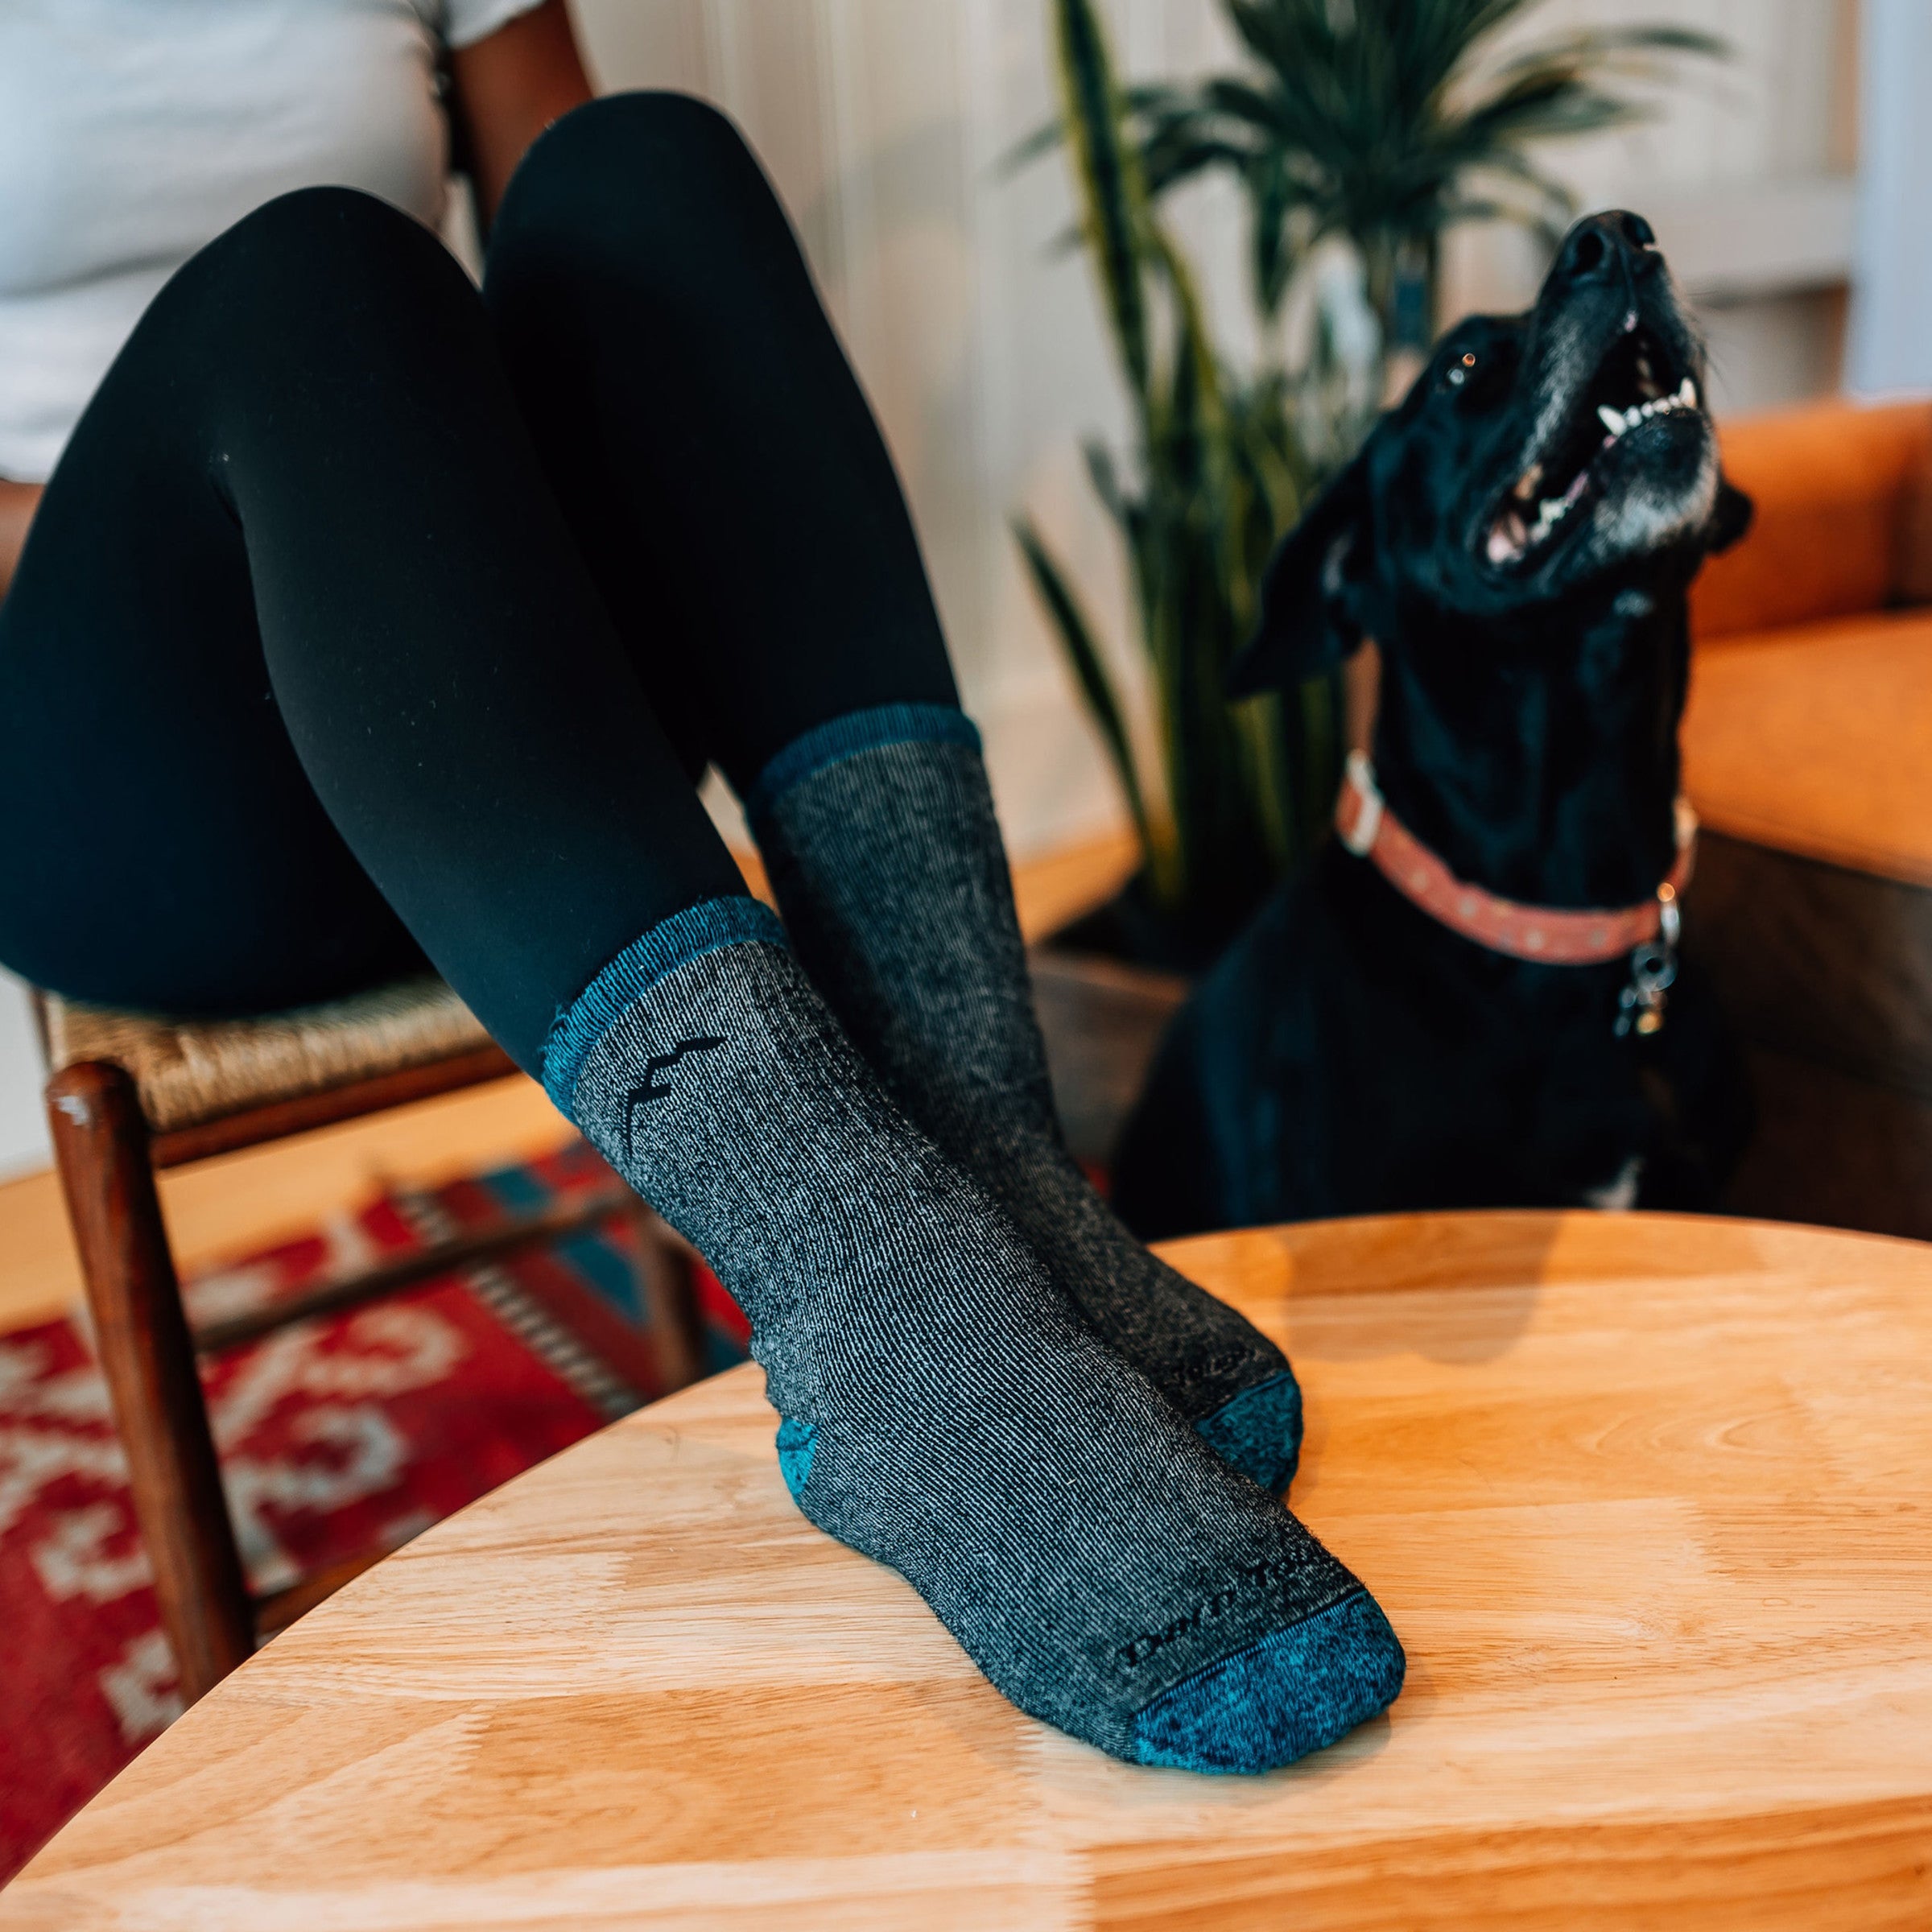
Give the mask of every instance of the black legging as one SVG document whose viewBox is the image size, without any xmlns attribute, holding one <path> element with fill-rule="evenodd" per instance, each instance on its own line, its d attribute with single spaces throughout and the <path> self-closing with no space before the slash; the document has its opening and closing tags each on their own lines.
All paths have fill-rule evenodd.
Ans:
<svg viewBox="0 0 1932 1932">
<path fill-rule="evenodd" d="M 264 206 L 192 258 L 157 296 L 81 419 L 48 487 L 0 621 L 0 960 L 36 983 L 82 999 L 184 1013 L 241 1013 L 330 997 L 430 960 L 522 1066 L 535 1071 L 552 1018 L 610 959 L 663 916 L 742 887 L 691 786 L 710 760 L 741 791 L 792 737 L 852 709 L 957 699 L 912 528 L 886 452 L 770 185 L 729 121 L 685 97 L 640 93 L 582 107 L 538 140 L 511 184 L 492 237 L 481 298 L 431 234 L 378 201 L 346 189 L 305 190 Z"/>
</svg>

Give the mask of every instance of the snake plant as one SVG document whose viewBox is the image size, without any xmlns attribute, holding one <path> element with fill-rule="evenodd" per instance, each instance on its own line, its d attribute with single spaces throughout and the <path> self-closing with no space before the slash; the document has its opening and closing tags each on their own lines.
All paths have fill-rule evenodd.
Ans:
<svg viewBox="0 0 1932 1932">
<path fill-rule="evenodd" d="M 1653 89 L 1675 77 L 1681 56 L 1721 56 L 1726 43 L 1695 30 L 1653 23 L 1574 32 L 1491 61 L 1484 44 L 1538 0 L 1223 0 L 1246 61 L 1241 69 L 1191 85 L 1143 86 L 1129 97 L 1132 131 L 1154 196 L 1206 171 L 1228 171 L 1243 184 L 1249 205 L 1253 278 L 1260 311 L 1272 318 L 1310 248 L 1328 234 L 1348 237 L 1364 262 L 1367 295 L 1389 345 L 1425 346 L 1435 325 L 1435 287 L 1440 242 L 1445 230 L 1463 221 L 1500 219 L 1526 225 L 1552 242 L 1576 212 L 1571 192 L 1538 163 L 1533 144 L 1623 126 L 1649 115 L 1649 101 L 1604 84 L 1625 82 Z"/>
<path fill-rule="evenodd" d="M 1203 958 L 1228 936 L 1274 877 L 1305 848 L 1335 784 L 1335 693 L 1326 680 L 1286 700 L 1270 697 L 1231 706 L 1222 694 L 1225 667 L 1253 630 L 1260 575 L 1277 536 L 1294 521 L 1311 478 L 1292 430 L 1284 378 L 1274 372 L 1244 382 L 1231 376 L 1215 351 L 1190 266 L 1156 216 L 1111 57 L 1091 0 L 1055 0 L 1063 128 L 1078 185 L 1082 237 L 1096 270 L 1104 310 L 1133 409 L 1134 464 L 1130 478 L 1096 441 L 1084 451 L 1094 488 L 1121 531 L 1129 559 L 1137 626 L 1150 673 L 1158 779 L 1144 774 L 1127 713 L 1081 598 L 1030 520 L 1015 525 L 1024 556 L 1110 755 L 1143 850 L 1142 889 L 1180 958 Z"/>
</svg>

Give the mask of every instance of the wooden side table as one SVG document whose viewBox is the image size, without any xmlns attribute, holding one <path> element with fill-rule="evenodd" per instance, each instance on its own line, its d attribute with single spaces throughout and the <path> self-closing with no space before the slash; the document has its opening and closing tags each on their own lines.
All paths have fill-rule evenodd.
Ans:
<svg viewBox="0 0 1932 1932">
<path fill-rule="evenodd" d="M 755 1368 L 700 1385 L 582 1442 L 390 1557 L 240 1667 L 87 1808 L 0 1897 L 0 1928 L 633 1928 L 1345 1927 L 1922 1926 L 1932 1913 L 1932 1248 L 1806 1228 L 1661 1216 L 1472 1215 L 1369 1220 L 1192 1240 L 1170 1252 L 1287 1344 L 1308 1389 L 1311 1429 L 1294 1505 L 1375 1591 L 1410 1649 L 1409 1687 L 1392 1711 L 1315 1759 L 1258 1781 L 1130 1769 L 1042 1728 L 1001 1702 L 899 1579 L 820 1537 L 786 1498 Z"/>
</svg>

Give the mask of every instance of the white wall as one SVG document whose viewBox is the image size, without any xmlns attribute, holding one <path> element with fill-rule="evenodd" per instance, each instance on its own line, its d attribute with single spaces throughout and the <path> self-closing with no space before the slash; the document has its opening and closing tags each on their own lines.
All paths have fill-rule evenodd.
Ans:
<svg viewBox="0 0 1932 1932">
<path fill-rule="evenodd" d="M 1125 663 L 1131 663 L 1121 555 L 1084 480 L 1077 441 L 1095 431 L 1117 440 L 1123 415 L 1082 261 L 1049 249 L 1069 208 L 1058 160 L 1004 177 L 998 158 L 1051 113 L 1046 0 L 572 0 L 603 85 L 680 87 L 719 101 L 747 128 L 792 210 L 828 301 L 881 416 L 911 497 L 969 707 L 985 729 L 1004 820 L 1024 852 L 1113 823 L 1118 808 L 1103 762 L 1017 564 L 1006 520 L 1024 504 L 1058 544 Z M 1627 203 L 1653 215 L 1679 270 L 1707 295 L 1722 402 L 1748 407 L 1809 392 L 1834 379 L 1839 305 L 1831 289 L 1850 259 L 1848 51 L 1847 0 L 1552 0 L 1520 30 L 1529 37 L 1567 27 L 1656 17 L 1714 28 L 1738 43 L 1740 63 L 1672 97 L 1657 124 L 1563 150 L 1557 163 L 1587 204 Z M 1212 0 L 1108 0 L 1123 60 L 1135 75 L 1184 74 L 1227 60 L 1227 45 Z M 17 989 L 0 980 L 0 1173 L 43 1158 L 36 1063 Z M 1232 196 L 1191 194 L 1176 224 L 1203 262 L 1209 303 L 1225 340 L 1239 342 L 1245 300 Z M 1451 301 L 1488 307 L 1519 304 L 1534 288 L 1538 265 L 1514 236 L 1480 233 L 1461 240 L 1450 261 Z M 1911 14 L 1922 0 L 1875 0 Z"/>
<path fill-rule="evenodd" d="M 1861 392 L 1876 394 L 1932 390 L 1932 221 L 1927 221 L 1928 184 L 1932 184 L 1932 118 L 1926 111 L 1932 91 L 1932 10 L 1921 0 L 1868 0 L 1860 107 L 1868 161 L 1860 184 L 1857 289 L 1852 312 L 1848 358 L 1850 385 Z"/>
<path fill-rule="evenodd" d="M 0 972 L 0 1179 L 47 1164 L 50 1156 L 40 1098 L 42 1067 L 24 989 L 10 976 Z"/>
</svg>

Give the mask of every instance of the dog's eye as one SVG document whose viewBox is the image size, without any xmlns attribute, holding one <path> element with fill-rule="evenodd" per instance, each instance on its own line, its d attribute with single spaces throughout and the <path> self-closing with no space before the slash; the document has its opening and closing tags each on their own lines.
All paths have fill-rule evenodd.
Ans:
<svg viewBox="0 0 1932 1932">
<path fill-rule="evenodd" d="M 1449 386 L 1460 388 L 1476 370 L 1477 359 L 1473 353 L 1464 353 L 1457 361 L 1452 362 L 1445 371 L 1443 380 Z"/>
</svg>

